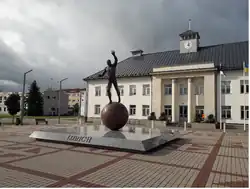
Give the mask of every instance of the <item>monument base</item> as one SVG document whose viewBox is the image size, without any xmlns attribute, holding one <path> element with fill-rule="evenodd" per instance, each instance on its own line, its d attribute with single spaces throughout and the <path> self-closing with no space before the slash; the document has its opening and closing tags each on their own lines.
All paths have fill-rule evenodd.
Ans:
<svg viewBox="0 0 250 189">
<path fill-rule="evenodd" d="M 86 146 L 108 148 L 114 148 L 119 150 L 135 151 L 146 152 L 158 147 L 164 144 L 173 140 L 181 137 L 179 131 L 166 129 L 164 130 L 145 128 L 126 126 L 118 131 L 110 131 L 107 127 L 103 126 L 84 126 L 80 127 L 72 127 L 68 128 L 66 127 L 62 128 L 44 129 L 38 131 L 34 131 L 30 136 L 32 138 L 51 141 L 69 143 L 82 144 Z"/>
</svg>

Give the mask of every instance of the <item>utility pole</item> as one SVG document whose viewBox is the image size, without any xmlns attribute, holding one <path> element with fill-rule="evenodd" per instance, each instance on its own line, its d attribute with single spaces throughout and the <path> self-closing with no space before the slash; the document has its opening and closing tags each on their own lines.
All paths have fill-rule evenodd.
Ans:
<svg viewBox="0 0 250 189">
<path fill-rule="evenodd" d="M 32 69 L 24 73 L 23 84 L 22 94 L 21 105 L 21 111 L 20 120 L 20 124 L 23 125 L 23 121 L 24 111 L 24 102 L 25 94 L 24 96 L 25 92 L 25 88 L 26 80 L 26 75 L 32 71 L 34 71 Z"/>
<path fill-rule="evenodd" d="M 60 124 L 60 120 L 61 106 L 61 96 L 62 82 L 68 79 L 69 78 L 65 78 L 59 81 L 60 85 L 59 89 L 59 93 L 58 97 L 59 95 L 58 100 L 58 124 Z"/>
</svg>

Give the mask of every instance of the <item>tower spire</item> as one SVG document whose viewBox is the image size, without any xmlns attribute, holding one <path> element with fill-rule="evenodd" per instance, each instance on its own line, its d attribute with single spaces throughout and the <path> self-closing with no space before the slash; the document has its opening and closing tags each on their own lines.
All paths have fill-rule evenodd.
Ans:
<svg viewBox="0 0 250 189">
<path fill-rule="evenodd" d="M 188 22 L 188 30 L 191 30 L 191 19 L 189 19 Z"/>
</svg>

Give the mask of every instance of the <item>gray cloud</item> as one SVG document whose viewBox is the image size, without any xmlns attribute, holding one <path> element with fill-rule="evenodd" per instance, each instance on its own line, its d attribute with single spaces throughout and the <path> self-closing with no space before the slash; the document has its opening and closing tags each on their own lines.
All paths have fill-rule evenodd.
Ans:
<svg viewBox="0 0 250 189">
<path fill-rule="evenodd" d="M 0 3 L 0 80 L 10 80 L 18 83 L 22 83 L 22 73 L 30 69 L 35 70 L 28 77 L 28 82 L 36 79 L 42 88 L 45 88 L 52 83 L 51 78 L 53 78 L 53 87 L 57 86 L 56 80 L 69 76 L 69 80 L 65 82 L 65 87 L 80 87 L 83 83 L 81 79 L 86 76 L 104 67 L 106 59 L 110 58 L 110 50 L 115 49 L 120 60 L 130 56 L 129 50 L 138 48 L 142 48 L 145 53 L 175 49 L 179 48 L 179 39 L 178 34 L 186 30 L 188 25 L 187 20 L 192 18 L 192 29 L 200 32 L 201 38 L 201 45 L 206 45 L 248 40 L 248 0 L 242 0 L 153 0 L 107 0 L 103 1 L 99 0 L 59 0 L 51 1 L 45 0 L 41 1 L 37 0 L 30 1 L 2 0 Z"/>
</svg>

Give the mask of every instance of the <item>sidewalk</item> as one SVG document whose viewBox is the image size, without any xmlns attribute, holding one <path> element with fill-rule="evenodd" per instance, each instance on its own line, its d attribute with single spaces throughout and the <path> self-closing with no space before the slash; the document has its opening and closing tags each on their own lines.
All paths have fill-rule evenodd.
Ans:
<svg viewBox="0 0 250 189">
<path fill-rule="evenodd" d="M 138 154 L 99 149 L 61 144 L 50 143 L 34 141 L 28 137 L 32 131 L 40 128 L 52 126 L 31 126 L 14 127 L 6 127 L 0 130 L 0 186 L 3 187 L 107 187 L 248 187 L 248 137 L 247 133 L 230 133 L 202 131 L 188 131 L 183 137 L 183 139 L 171 143 L 158 151 L 148 154 Z"/>
</svg>

